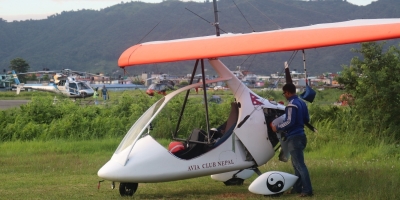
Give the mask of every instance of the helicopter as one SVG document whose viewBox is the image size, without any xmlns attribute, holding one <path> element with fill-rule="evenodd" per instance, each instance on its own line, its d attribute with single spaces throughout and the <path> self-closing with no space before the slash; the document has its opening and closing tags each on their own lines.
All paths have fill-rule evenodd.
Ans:
<svg viewBox="0 0 400 200">
<path fill-rule="evenodd" d="M 76 75 L 78 72 L 73 71 L 69 69 L 65 69 L 60 72 L 62 73 L 57 73 L 53 71 L 41 71 L 35 72 L 19 73 L 22 74 L 42 73 L 49 74 L 54 74 L 53 79 L 51 79 L 49 83 L 35 84 L 25 84 L 20 82 L 17 75 L 13 69 L 12 72 L 14 79 L 15 85 L 16 83 L 17 94 L 19 94 L 21 90 L 29 89 L 49 92 L 62 94 L 67 97 L 74 98 L 84 98 L 88 97 L 93 96 L 94 92 L 93 88 L 85 81 L 80 81 L 76 79 Z"/>
<path fill-rule="evenodd" d="M 11 90 L 11 88 L 12 76 L 6 73 L 6 70 L 4 70 L 4 74 L 0 74 L 0 90 Z"/>
<path fill-rule="evenodd" d="M 146 94 L 150 96 L 154 96 L 155 93 L 157 93 L 165 96 L 167 94 L 167 90 L 172 90 L 174 89 L 174 85 L 173 81 L 168 80 L 164 80 L 157 83 L 153 83 L 147 88 L 146 93 Z"/>
<path fill-rule="evenodd" d="M 168 74 L 161 74 L 161 75 L 146 79 L 146 81 L 155 79 L 155 82 L 151 84 L 150 84 L 146 91 L 146 94 L 150 96 L 154 96 L 156 94 L 154 93 L 160 94 L 165 96 L 167 94 L 167 90 L 174 90 L 175 83 L 171 80 L 168 79 Z"/>
<path fill-rule="evenodd" d="M 119 192 L 121 196 L 131 196 L 137 191 L 139 183 L 152 183 L 174 181 L 211 175 L 213 179 L 221 181 L 247 179 L 255 172 L 259 175 L 250 185 L 248 189 L 253 193 L 265 195 L 279 195 L 292 186 L 298 177 L 289 173 L 277 171 L 270 171 L 262 174 L 258 168 L 268 162 L 275 154 L 274 148 L 279 142 L 269 124 L 274 120 L 284 114 L 285 106 L 261 97 L 245 86 L 219 58 L 224 57 L 246 55 L 261 53 L 292 51 L 347 44 L 391 39 L 400 38 L 400 19 L 362 19 L 348 21 L 323 24 L 261 32 L 242 34 L 228 34 L 164 41 L 150 42 L 134 45 L 123 52 L 118 61 L 118 65 L 122 68 L 147 64 L 194 60 L 192 78 L 199 65 L 204 75 L 204 60 L 208 62 L 218 75 L 218 78 L 195 83 L 191 79 L 189 85 L 176 90 L 163 97 L 151 106 L 132 126 L 124 137 L 112 156 L 98 171 L 98 176 L 105 180 L 111 181 L 112 188 L 115 188 L 115 182 L 119 182 Z M 190 89 L 224 81 L 234 96 L 234 100 L 231 104 L 231 110 L 228 119 L 220 119 L 221 125 L 216 128 L 209 127 L 207 102 L 204 107 L 206 114 L 205 120 L 206 126 L 204 130 L 195 126 L 187 138 L 178 138 L 179 126 L 183 120 L 182 115 L 176 116 L 178 120 L 175 129 L 165 131 L 172 132 L 172 148 L 162 146 L 152 135 L 150 125 L 158 120 L 159 113 L 164 112 L 168 102 L 182 94 L 185 98 L 180 112 L 185 112 L 185 106 L 190 103 L 189 95 Z M 203 90 L 204 99 L 207 99 L 207 91 Z M 215 129 L 220 134 L 214 134 Z"/>
</svg>

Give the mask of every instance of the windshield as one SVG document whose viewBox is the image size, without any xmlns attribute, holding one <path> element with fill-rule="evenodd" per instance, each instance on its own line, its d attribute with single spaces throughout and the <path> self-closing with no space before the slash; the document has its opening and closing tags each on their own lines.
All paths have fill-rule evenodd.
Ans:
<svg viewBox="0 0 400 200">
<path fill-rule="evenodd" d="M 119 145 L 114 154 L 119 154 L 118 157 L 122 157 L 126 154 L 125 160 L 123 160 L 123 166 L 128 155 L 138 139 L 148 132 L 146 130 L 148 126 L 152 123 L 156 116 L 160 113 L 162 109 L 166 110 L 165 107 L 167 103 L 173 98 L 182 92 L 189 90 L 197 86 L 196 84 L 192 84 L 179 89 L 172 92 L 168 95 L 163 97 L 149 108 L 136 122 L 130 129 L 124 138 Z M 213 80 L 209 80 L 209 83 L 217 82 L 227 80 L 229 79 L 215 79 Z M 189 119 L 186 123 L 191 123 Z M 181 132 L 188 132 L 187 130 L 185 131 L 184 130 Z M 128 147 L 131 150 L 127 150 Z M 187 111 L 189 109 L 186 107 Z M 193 109 L 198 109 L 197 107 Z M 170 120 L 169 123 L 172 124 Z M 122 153 L 120 152 L 125 151 Z M 202 127 L 201 126 L 196 127 Z"/>
<path fill-rule="evenodd" d="M 148 89 L 155 90 L 156 90 L 156 86 L 158 85 L 155 84 L 151 84 Z"/>
<path fill-rule="evenodd" d="M 164 102 L 165 101 L 165 97 L 164 97 L 150 107 L 136 122 L 130 129 L 118 147 L 115 153 L 116 154 L 118 154 L 129 146 L 135 143 L 139 138 L 146 130 L 147 126 L 149 126 L 150 123 L 152 118 L 160 107 Z"/>
<path fill-rule="evenodd" d="M 72 88 L 77 89 L 77 87 L 76 83 L 69 83 L 69 87 Z"/>
<path fill-rule="evenodd" d="M 89 89 L 90 87 L 90 86 L 86 84 L 88 83 L 83 82 L 79 82 L 78 85 L 80 89 L 84 90 L 85 89 Z"/>
</svg>

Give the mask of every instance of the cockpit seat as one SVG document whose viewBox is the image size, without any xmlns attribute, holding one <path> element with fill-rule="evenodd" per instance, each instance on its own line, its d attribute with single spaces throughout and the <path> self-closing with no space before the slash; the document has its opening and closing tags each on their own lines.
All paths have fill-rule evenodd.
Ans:
<svg viewBox="0 0 400 200">
<path fill-rule="evenodd" d="M 222 136 L 213 146 L 213 148 L 217 147 L 218 146 L 227 140 L 231 135 L 236 126 L 238 118 L 238 106 L 236 102 L 232 102 L 231 105 L 231 109 L 229 117 L 225 124 L 221 125 L 224 126 L 225 126 L 222 131 L 221 131 L 223 135 Z M 221 129 L 223 128 L 221 127 L 220 127 Z"/>
<path fill-rule="evenodd" d="M 206 144 L 198 143 L 195 142 L 205 142 L 205 135 L 208 135 L 202 130 L 198 129 L 194 129 L 187 141 L 186 144 L 186 149 L 177 152 L 173 154 L 180 158 L 188 160 L 198 156 L 204 153 L 205 145 Z"/>
<path fill-rule="evenodd" d="M 186 142 L 186 148 L 173 154 L 182 159 L 188 160 L 196 157 L 201 155 L 209 150 L 218 146 L 227 140 L 232 134 L 236 126 L 238 118 L 238 106 L 236 102 L 232 102 L 231 105 L 231 109 L 229 117 L 227 121 L 217 129 L 222 133 L 222 137 L 221 137 L 211 146 L 206 144 L 206 137 L 207 133 L 205 131 L 198 129 L 194 129 Z"/>
</svg>

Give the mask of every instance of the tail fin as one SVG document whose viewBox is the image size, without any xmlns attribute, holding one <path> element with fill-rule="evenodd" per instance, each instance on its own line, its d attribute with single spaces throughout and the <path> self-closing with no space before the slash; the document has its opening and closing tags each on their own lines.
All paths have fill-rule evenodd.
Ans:
<svg viewBox="0 0 400 200">
<path fill-rule="evenodd" d="M 17 75 L 13 69 L 12 72 L 13 76 L 15 83 L 15 84 L 20 85 L 20 82 L 17 76 Z"/>
<path fill-rule="evenodd" d="M 12 72 L 15 84 L 17 85 L 17 92 L 15 93 L 19 94 L 22 87 L 23 87 L 20 82 L 17 76 L 17 75 L 13 69 Z"/>
</svg>

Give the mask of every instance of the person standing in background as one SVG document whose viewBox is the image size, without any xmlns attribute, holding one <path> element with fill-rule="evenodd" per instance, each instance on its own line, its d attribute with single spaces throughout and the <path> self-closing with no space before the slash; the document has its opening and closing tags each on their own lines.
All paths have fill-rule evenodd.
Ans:
<svg viewBox="0 0 400 200">
<path fill-rule="evenodd" d="M 98 90 L 97 86 L 94 90 L 93 99 L 94 97 L 95 105 L 98 105 L 98 97 L 99 95 L 97 91 L 98 91 Z"/>
<path fill-rule="evenodd" d="M 107 89 L 105 85 L 103 85 L 102 92 L 102 94 L 101 92 L 104 101 L 107 101 L 105 100 L 109 99 L 109 94 Z"/>
</svg>

